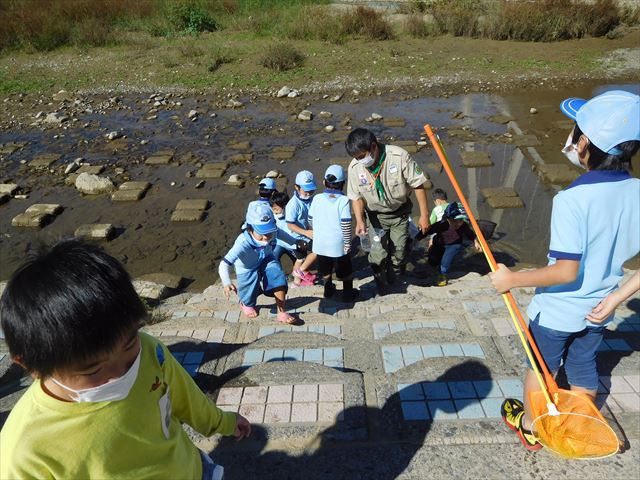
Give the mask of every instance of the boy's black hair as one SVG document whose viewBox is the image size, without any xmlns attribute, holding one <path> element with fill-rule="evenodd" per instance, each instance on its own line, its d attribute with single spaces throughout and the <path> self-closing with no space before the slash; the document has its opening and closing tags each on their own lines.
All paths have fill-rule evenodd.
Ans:
<svg viewBox="0 0 640 480">
<path fill-rule="evenodd" d="M 329 174 L 324 180 L 324 184 L 326 188 L 331 189 L 338 190 L 342 191 L 344 187 L 345 181 L 335 181 L 338 179 L 333 175 Z"/>
<path fill-rule="evenodd" d="M 447 194 L 443 189 L 437 188 L 432 192 L 432 199 L 437 200 L 435 199 L 447 201 L 448 200 L 447 195 Z"/>
<path fill-rule="evenodd" d="M 345 142 L 345 147 L 348 154 L 353 157 L 354 156 L 361 152 L 367 151 L 371 151 L 372 145 L 378 143 L 374 134 L 369 130 L 362 128 L 357 128 L 350 132 Z"/>
<path fill-rule="evenodd" d="M 12 357 L 16 359 L 30 372 L 42 378 L 48 377 L 57 370 L 65 369 L 94 358 L 99 354 L 113 350 L 119 341 L 138 327 L 147 314 L 145 307 L 134 289 L 129 276 L 121 264 L 99 247 L 77 240 L 68 240 L 57 244 L 47 252 L 21 266 L 10 278 L 0 300 L 1 324 Z"/>
<path fill-rule="evenodd" d="M 289 195 L 285 192 L 274 191 L 273 195 L 271 197 L 269 202 L 271 206 L 276 205 L 284 209 L 289 201 L 290 199 Z"/>
<path fill-rule="evenodd" d="M 267 199 L 271 199 L 272 196 L 277 190 L 263 188 L 261 185 L 259 188 L 258 194 L 259 198 Z"/>
<path fill-rule="evenodd" d="M 588 166 L 590 170 L 613 170 L 621 171 L 631 169 L 631 159 L 637 153 L 640 148 L 640 141 L 628 141 L 615 146 L 623 152 L 618 155 L 609 154 L 601 150 L 590 141 L 587 148 L 589 155 Z M 575 124 L 572 143 L 577 144 L 580 137 L 583 133 L 576 123 Z"/>
</svg>

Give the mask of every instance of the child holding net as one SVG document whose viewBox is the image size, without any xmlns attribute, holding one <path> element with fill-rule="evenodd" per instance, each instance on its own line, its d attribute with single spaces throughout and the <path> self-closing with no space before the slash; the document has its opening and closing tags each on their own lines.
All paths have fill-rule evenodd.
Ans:
<svg viewBox="0 0 640 480">
<path fill-rule="evenodd" d="M 640 236 L 637 231 L 640 214 L 640 180 L 631 177 L 628 172 L 632 158 L 640 147 L 640 96 L 623 91 L 608 91 L 587 101 L 575 98 L 566 99 L 560 106 L 563 113 L 576 121 L 562 151 L 573 164 L 588 170 L 554 198 L 553 204 L 548 266 L 539 269 L 514 273 L 501 263 L 490 277 L 495 288 L 502 293 L 517 287 L 533 286 L 538 287 L 527 312 L 530 319 L 529 329 L 549 370 L 554 374 L 563 364 L 571 389 L 595 399 L 598 386 L 596 356 L 606 325 L 612 320 L 615 307 L 636 290 L 637 274 L 615 294 L 616 288 L 623 275 L 622 264 L 640 251 Z M 538 450 L 542 446 L 531 430 L 533 421 L 531 397 L 540 388 L 531 365 L 525 377 L 524 404 L 516 399 L 506 399 L 502 406 L 502 416 L 506 424 L 517 433 L 527 450 Z"/>
</svg>

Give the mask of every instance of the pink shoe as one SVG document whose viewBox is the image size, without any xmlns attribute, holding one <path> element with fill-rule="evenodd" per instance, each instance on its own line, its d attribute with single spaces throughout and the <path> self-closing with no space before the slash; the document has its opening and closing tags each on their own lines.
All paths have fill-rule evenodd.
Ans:
<svg viewBox="0 0 640 480">
<path fill-rule="evenodd" d="M 303 282 L 306 281 L 310 284 L 314 284 L 316 279 L 317 279 L 317 276 L 311 273 L 307 272 L 303 272 L 303 271 L 299 269 L 296 269 L 292 272 L 293 276 L 294 276 L 302 280 Z M 309 286 L 307 285 L 302 285 L 305 286 Z"/>
<path fill-rule="evenodd" d="M 282 323 L 292 325 L 296 323 L 297 322 L 296 318 L 290 315 L 286 312 L 278 312 L 276 320 L 280 323 Z"/>
<path fill-rule="evenodd" d="M 258 314 L 257 310 L 253 307 L 247 306 L 242 303 L 240 303 L 240 307 L 244 315 L 248 318 L 255 318 L 259 315 Z"/>
</svg>

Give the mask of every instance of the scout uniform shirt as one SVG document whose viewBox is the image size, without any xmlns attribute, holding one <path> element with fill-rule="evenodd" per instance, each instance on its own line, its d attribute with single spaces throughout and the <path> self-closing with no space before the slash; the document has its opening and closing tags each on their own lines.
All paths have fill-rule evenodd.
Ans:
<svg viewBox="0 0 640 480">
<path fill-rule="evenodd" d="M 385 153 L 384 163 L 381 167 L 379 173 L 384 190 L 384 196 L 380 195 L 375 186 L 375 178 L 369 170 L 354 159 L 348 167 L 347 195 L 350 200 L 364 199 L 367 209 L 379 213 L 388 213 L 396 211 L 407 202 L 413 189 L 420 187 L 426 182 L 426 178 L 422 170 L 418 165 L 403 148 L 391 145 L 384 145 Z M 382 148 L 382 144 L 377 144 Z"/>
</svg>

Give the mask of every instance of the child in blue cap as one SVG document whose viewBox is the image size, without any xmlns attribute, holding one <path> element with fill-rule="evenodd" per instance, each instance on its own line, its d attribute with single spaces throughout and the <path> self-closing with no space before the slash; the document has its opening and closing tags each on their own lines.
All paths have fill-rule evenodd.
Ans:
<svg viewBox="0 0 640 480">
<path fill-rule="evenodd" d="M 224 291 L 227 296 L 232 292 L 237 293 L 239 297 L 241 310 L 246 317 L 253 318 L 259 316 L 256 307 L 257 297 L 262 293 L 268 296 L 275 297 L 277 312 L 277 322 L 292 324 L 297 320 L 286 312 L 285 301 L 287 290 L 287 281 L 280 264 L 274 257 L 272 247 L 275 242 L 277 227 L 271 208 L 268 203 L 260 202 L 251 202 L 247 210 L 246 219 L 246 228 L 237 238 L 233 246 L 220 262 L 219 274 L 224 287 Z M 235 268 L 238 286 L 233 284 L 230 277 L 230 271 L 231 265 Z"/>
<path fill-rule="evenodd" d="M 294 252 L 296 259 L 293 269 L 294 282 L 292 286 L 308 286 L 315 284 L 316 276 L 306 270 L 315 262 L 316 256 L 312 251 L 313 231 L 309 228 L 308 219 L 308 213 L 314 193 L 317 188 L 314 176 L 310 171 L 304 170 L 297 173 L 295 180 L 294 193 L 285 209 L 285 219 L 289 234 L 296 239 L 296 248 Z"/>
<path fill-rule="evenodd" d="M 618 290 L 618 284 L 623 276 L 623 263 L 640 252 L 638 221 L 640 214 L 640 180 L 629 176 L 630 161 L 640 147 L 640 96 L 624 91 L 608 91 L 587 101 L 575 98 L 564 100 L 560 106 L 562 112 L 576 122 L 562 151 L 572 163 L 588 171 L 554 197 L 551 219 L 551 234 L 547 266 L 531 271 L 512 272 L 502 264 L 490 276 L 493 285 L 501 293 L 517 287 L 533 286 L 538 287 L 527 311 L 530 331 L 549 370 L 555 374 L 563 363 L 570 388 L 594 398 L 598 388 L 596 356 L 606 325 L 612 320 L 615 307 L 640 288 L 638 275 Z M 531 367 L 526 374 L 524 389 L 524 404 L 516 399 L 506 399 L 501 408 L 504 421 L 518 436 L 527 450 L 537 450 L 542 447 L 530 430 L 533 419 L 529 402 L 529 394 L 540 389 Z"/>
<path fill-rule="evenodd" d="M 314 197 L 308 215 L 309 223 L 314 232 L 313 252 L 318 256 L 318 274 L 324 279 L 324 298 L 330 298 L 335 294 L 336 288 L 332 281 L 332 274 L 335 266 L 336 277 L 343 282 L 343 288 L 342 301 L 351 302 L 357 298 L 358 292 L 353 286 L 351 261 L 349 253 L 352 236 L 352 221 L 349 198 L 342 193 L 346 179 L 343 168 L 339 165 L 330 165 L 325 173 L 324 180 L 325 189 L 323 193 Z"/>
</svg>

